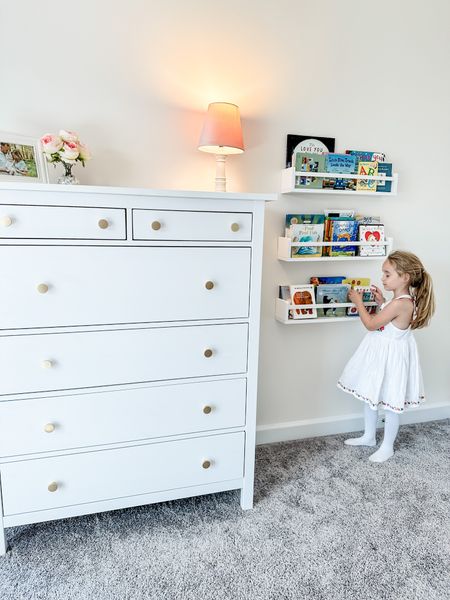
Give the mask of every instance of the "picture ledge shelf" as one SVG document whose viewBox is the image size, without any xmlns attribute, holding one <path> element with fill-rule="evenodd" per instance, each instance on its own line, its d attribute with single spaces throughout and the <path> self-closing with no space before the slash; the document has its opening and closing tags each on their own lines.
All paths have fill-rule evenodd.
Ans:
<svg viewBox="0 0 450 600">
<path fill-rule="evenodd" d="M 279 261 L 300 263 L 310 261 L 355 261 L 378 260 L 384 260 L 393 247 L 393 238 L 388 238 L 383 242 L 331 242 L 292 242 L 290 238 L 284 237 L 278 237 L 278 249 L 277 253 Z M 332 246 L 381 246 L 385 247 L 385 254 L 374 256 L 332 256 L 310 257 L 307 255 L 297 258 L 292 258 L 290 250 L 294 247 L 305 247 L 309 247 L 313 246 L 317 247 Z"/>
<path fill-rule="evenodd" d="M 325 317 L 311 317 L 300 319 L 289 319 L 289 310 L 295 309 L 299 310 L 323 308 L 336 308 L 351 307 L 355 305 L 352 303 L 314 304 L 302 305 L 294 305 L 283 299 L 276 298 L 275 317 L 278 322 L 287 325 L 298 325 L 323 323 L 338 322 L 345 322 L 349 321 L 360 322 L 359 316 Z M 376 306 L 376 302 L 364 302 L 364 306 Z"/>
<path fill-rule="evenodd" d="M 295 194 L 299 193 L 318 194 L 349 195 L 367 195 L 375 198 L 381 196 L 390 196 L 397 195 L 398 181 L 398 173 L 395 173 L 391 176 L 373 176 L 344 173 L 331 173 L 321 172 L 313 173 L 301 171 L 296 172 L 293 166 L 282 170 L 281 189 L 281 194 Z M 308 177 L 346 179 L 359 179 L 379 181 L 392 181 L 391 191 L 387 192 L 347 190 L 324 189 L 310 188 L 295 188 L 295 176 L 298 175 Z"/>
</svg>

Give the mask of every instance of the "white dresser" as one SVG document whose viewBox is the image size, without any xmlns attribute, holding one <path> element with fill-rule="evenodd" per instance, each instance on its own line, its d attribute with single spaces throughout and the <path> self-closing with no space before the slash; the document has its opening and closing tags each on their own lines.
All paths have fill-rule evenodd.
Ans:
<svg viewBox="0 0 450 600">
<path fill-rule="evenodd" d="M 274 195 L 161 191 L 140 189 L 0 183 L 0 554 L 7 552 L 3 528 L 232 489 L 241 489 L 241 507 L 247 509 L 252 507 L 264 202 L 275 199 Z"/>
</svg>

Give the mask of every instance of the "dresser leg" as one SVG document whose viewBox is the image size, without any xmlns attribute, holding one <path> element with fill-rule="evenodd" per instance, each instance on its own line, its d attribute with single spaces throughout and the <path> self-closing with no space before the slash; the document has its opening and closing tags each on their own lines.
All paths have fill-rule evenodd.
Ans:
<svg viewBox="0 0 450 600">
<path fill-rule="evenodd" d="M 241 488 L 240 503 L 242 510 L 249 510 L 253 508 L 253 485 L 245 485 L 245 483 L 243 488 Z"/>
</svg>

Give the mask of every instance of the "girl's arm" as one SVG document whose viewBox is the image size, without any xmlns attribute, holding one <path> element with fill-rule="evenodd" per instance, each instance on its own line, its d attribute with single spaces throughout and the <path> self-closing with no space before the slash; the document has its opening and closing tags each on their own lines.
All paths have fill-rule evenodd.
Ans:
<svg viewBox="0 0 450 600">
<path fill-rule="evenodd" d="M 374 331 L 386 325 L 401 314 L 403 307 L 401 302 L 391 302 L 383 309 L 378 313 L 374 315 L 368 313 L 363 303 L 362 293 L 352 289 L 349 292 L 348 297 L 349 301 L 354 303 L 358 310 L 360 318 L 365 327 L 370 331 Z"/>
</svg>

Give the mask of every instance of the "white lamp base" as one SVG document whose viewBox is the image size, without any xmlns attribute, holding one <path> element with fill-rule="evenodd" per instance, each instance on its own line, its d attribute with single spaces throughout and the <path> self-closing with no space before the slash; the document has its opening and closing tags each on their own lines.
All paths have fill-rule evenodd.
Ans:
<svg viewBox="0 0 450 600">
<path fill-rule="evenodd" d="M 226 155 L 220 154 L 216 154 L 216 167 L 215 190 L 217 192 L 226 192 L 226 182 L 225 167 Z"/>
</svg>

